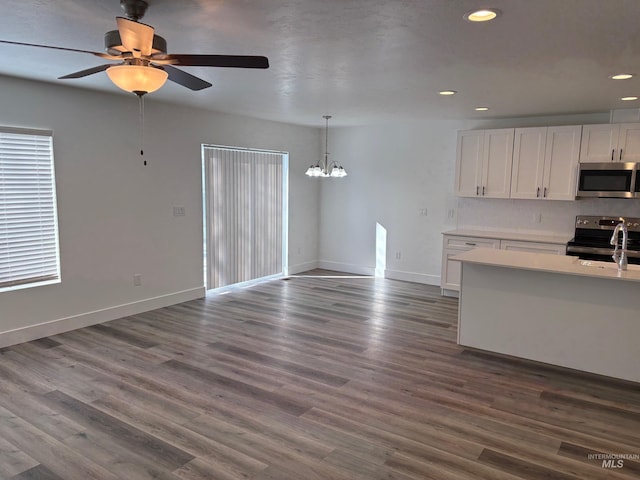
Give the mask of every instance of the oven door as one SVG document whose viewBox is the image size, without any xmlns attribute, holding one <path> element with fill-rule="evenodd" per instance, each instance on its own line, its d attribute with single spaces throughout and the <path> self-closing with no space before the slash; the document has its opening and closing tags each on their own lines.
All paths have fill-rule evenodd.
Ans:
<svg viewBox="0 0 640 480">
<path fill-rule="evenodd" d="M 602 261 L 609 262 L 613 262 L 612 256 L 614 251 L 613 247 L 609 248 L 604 246 L 598 247 L 580 245 L 569 242 L 567 247 L 566 254 L 570 256 L 576 256 L 584 260 Z M 640 251 L 627 250 L 627 259 L 629 264 L 640 264 Z"/>
<path fill-rule="evenodd" d="M 622 163 L 611 162 L 607 163 L 580 163 L 579 170 L 577 197 L 598 197 L 621 198 L 634 198 L 636 195 L 636 190 L 640 191 L 636 174 L 636 163 Z"/>
</svg>

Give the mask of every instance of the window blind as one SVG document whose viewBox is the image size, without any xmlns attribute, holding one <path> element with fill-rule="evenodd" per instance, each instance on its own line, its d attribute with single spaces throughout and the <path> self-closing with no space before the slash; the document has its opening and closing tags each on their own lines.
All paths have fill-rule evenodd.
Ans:
<svg viewBox="0 0 640 480">
<path fill-rule="evenodd" d="M 52 133 L 48 131 L 38 131 L 0 127 L 0 291 L 37 284 L 59 281 L 60 277 L 55 184 L 52 141 Z"/>
<path fill-rule="evenodd" d="M 208 288 L 217 288 L 283 273 L 283 219 L 284 153 L 209 146 L 203 146 L 205 177 L 207 258 Z"/>
</svg>

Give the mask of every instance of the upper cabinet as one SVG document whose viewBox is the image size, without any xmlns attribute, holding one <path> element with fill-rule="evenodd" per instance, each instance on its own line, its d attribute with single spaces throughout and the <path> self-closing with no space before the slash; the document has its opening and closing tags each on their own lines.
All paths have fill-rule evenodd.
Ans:
<svg viewBox="0 0 640 480">
<path fill-rule="evenodd" d="M 456 173 L 456 192 L 458 196 L 495 198 L 509 198 L 513 155 L 514 128 L 508 129 L 458 131 Z"/>
<path fill-rule="evenodd" d="M 579 157 L 582 126 L 559 126 L 555 127 L 515 128 L 515 134 L 510 194 L 510 198 L 526 199 L 575 200 L 576 174 Z"/>
<path fill-rule="evenodd" d="M 580 152 L 580 162 L 584 163 L 593 162 L 640 162 L 640 123 L 624 123 L 622 124 L 606 124 L 584 125 L 582 131 L 582 140 Z"/>
</svg>

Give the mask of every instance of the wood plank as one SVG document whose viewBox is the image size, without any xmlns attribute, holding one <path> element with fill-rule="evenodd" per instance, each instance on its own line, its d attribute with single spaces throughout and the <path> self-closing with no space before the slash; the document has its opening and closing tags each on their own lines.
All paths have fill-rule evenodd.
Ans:
<svg viewBox="0 0 640 480">
<path fill-rule="evenodd" d="M 55 391 L 43 395 L 49 405 L 59 410 L 79 423 L 117 439 L 119 443 L 126 446 L 139 455 L 150 459 L 170 470 L 178 468 L 192 460 L 194 456 L 137 428 L 99 410 L 60 391 Z"/>
<path fill-rule="evenodd" d="M 17 475 L 38 465 L 38 462 L 22 451 L 17 447 L 4 439 L 0 437 L 0 478 L 9 478 L 15 475 Z"/>
</svg>

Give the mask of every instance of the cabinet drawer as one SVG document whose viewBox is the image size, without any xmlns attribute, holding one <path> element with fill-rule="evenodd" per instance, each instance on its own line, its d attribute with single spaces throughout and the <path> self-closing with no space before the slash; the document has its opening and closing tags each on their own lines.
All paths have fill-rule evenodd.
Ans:
<svg viewBox="0 0 640 480">
<path fill-rule="evenodd" d="M 500 247 L 500 239 L 493 239 L 473 237 L 445 236 L 445 248 L 454 248 L 467 250 L 475 248 L 494 248 L 496 249 Z"/>
<path fill-rule="evenodd" d="M 533 242 L 522 241 L 502 240 L 500 249 L 515 251 L 522 251 L 536 253 L 544 253 L 560 255 L 565 255 L 566 245 L 562 244 L 557 244 Z"/>
</svg>

